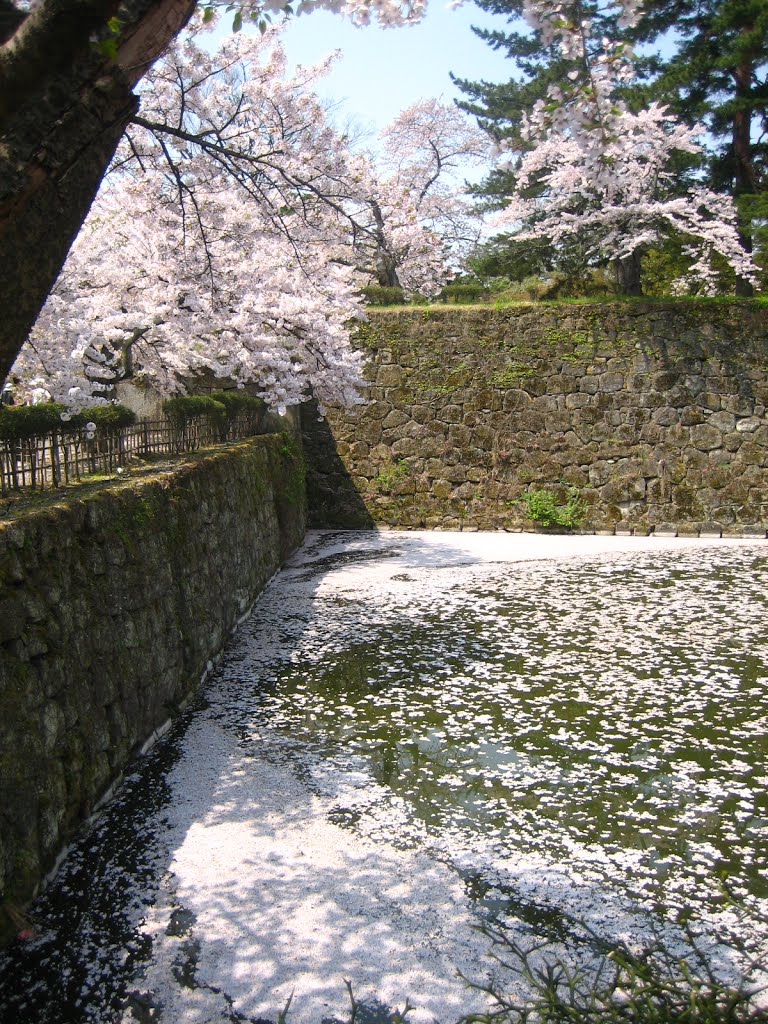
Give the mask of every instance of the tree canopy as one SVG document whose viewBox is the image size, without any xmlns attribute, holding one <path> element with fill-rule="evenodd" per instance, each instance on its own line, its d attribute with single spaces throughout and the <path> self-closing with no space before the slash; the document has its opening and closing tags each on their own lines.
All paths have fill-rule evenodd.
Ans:
<svg viewBox="0 0 768 1024">
<path fill-rule="evenodd" d="M 185 26 L 196 8 L 196 0 L 42 0 L 35 4 L 0 0 L 0 309 L 0 379 L 4 379 L 45 303 L 127 126 L 138 109 L 137 85 Z M 363 5 L 332 0 L 302 0 L 302 12 L 324 6 L 364 24 L 374 17 L 389 25 L 417 19 L 425 8 L 424 0 L 373 0 Z M 284 0 L 245 0 L 239 7 L 239 18 L 259 20 L 285 9 Z"/>
<path fill-rule="evenodd" d="M 321 402 L 354 403 L 360 379 L 359 359 L 350 345 L 350 324 L 363 316 L 361 292 L 386 267 L 406 289 L 433 294 L 447 278 L 447 260 L 457 244 L 473 240 L 466 207 L 442 179 L 460 157 L 484 158 L 488 139 L 458 109 L 428 100 L 403 111 L 385 131 L 381 167 L 366 152 L 355 153 L 329 119 L 314 89 L 333 59 L 290 75 L 278 32 L 232 34 L 211 54 L 200 21 L 188 28 L 141 82 L 141 109 L 131 120 L 97 198 L 12 373 L 23 396 L 42 388 L 72 408 L 97 398 L 124 375 L 141 375 L 164 393 L 184 388 L 202 370 L 240 384 L 255 383 L 263 399 L 279 410 L 313 395 Z"/>
<path fill-rule="evenodd" d="M 531 4 L 517 0 L 477 0 L 483 9 L 508 16 L 510 31 L 478 32 L 492 47 L 504 49 L 515 63 L 515 77 L 506 83 L 458 81 L 467 98 L 461 106 L 475 114 L 506 147 L 519 155 L 502 171 L 490 176 L 480 191 L 488 204 L 497 208 L 526 193 L 518 174 L 535 142 L 530 130 L 529 114 L 541 104 L 557 103 L 557 89 L 570 97 L 586 66 L 608 68 L 612 56 L 620 55 L 633 74 L 613 78 L 611 93 L 630 117 L 647 110 L 668 108 L 664 133 L 672 138 L 674 118 L 688 128 L 700 149 L 668 147 L 664 199 L 681 199 L 695 187 L 736 200 L 743 218 L 740 232 L 743 249 L 750 250 L 750 223 L 763 209 L 765 193 L 765 80 L 768 67 L 768 12 L 761 0 L 712 0 L 702 3 L 685 0 L 649 0 L 628 17 L 625 5 L 603 5 L 597 0 L 558 5 L 561 28 L 577 27 L 580 47 L 567 51 L 557 43 L 559 36 L 530 23 Z M 669 57 L 663 58 L 648 48 L 664 39 Z M 678 224 L 674 240 L 679 249 L 689 241 Z M 561 235 L 559 252 L 567 263 L 572 256 Z M 748 276 L 738 278 L 742 293 L 751 290 Z M 527 16 L 528 32 L 520 31 L 520 16 Z M 632 46 L 645 44 L 638 57 Z M 528 197 L 532 199 L 530 179 L 526 179 Z M 588 261 L 589 247 L 580 246 Z"/>
</svg>

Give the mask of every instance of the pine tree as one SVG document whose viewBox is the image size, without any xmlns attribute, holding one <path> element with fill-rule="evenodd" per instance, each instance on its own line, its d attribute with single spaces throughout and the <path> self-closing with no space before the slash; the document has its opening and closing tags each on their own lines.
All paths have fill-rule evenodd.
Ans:
<svg viewBox="0 0 768 1024">
<path fill-rule="evenodd" d="M 633 31 L 619 31 L 614 20 L 604 17 L 592 35 L 596 41 L 603 35 L 667 51 L 672 46 L 672 56 L 649 53 L 635 62 L 638 78 L 623 97 L 631 108 L 638 111 L 652 99 L 669 105 L 679 119 L 690 126 L 704 121 L 712 139 L 703 170 L 708 187 L 737 199 L 742 219 L 742 244 L 750 252 L 768 217 L 768 5 L 765 0 L 645 0 L 643 18 Z M 523 12 L 523 0 L 475 0 L 486 12 L 508 16 L 510 31 L 476 29 L 476 34 L 495 49 L 505 51 L 515 65 L 518 76 L 503 84 L 453 79 L 467 98 L 459 105 L 479 118 L 481 125 L 498 140 L 509 139 L 519 144 L 522 119 L 538 99 L 544 99 L 551 84 L 566 81 L 573 66 L 554 45 L 544 45 L 539 34 L 516 22 Z M 488 209 L 499 209 L 516 188 L 515 167 L 489 176 L 476 191 Z M 683 159 L 677 168 L 682 192 L 688 187 L 695 162 Z M 752 289 L 746 280 L 737 280 L 738 294 L 750 294 Z"/>
<path fill-rule="evenodd" d="M 768 5 L 764 0 L 646 0 L 644 17 L 634 32 L 640 42 L 655 42 L 671 32 L 677 48 L 672 57 L 661 62 L 654 88 L 657 98 L 670 104 L 678 117 L 687 123 L 705 122 L 712 140 L 708 170 L 709 185 L 736 198 L 742 217 L 742 238 L 745 249 L 752 251 L 753 221 L 764 220 L 768 210 Z M 747 281 L 737 281 L 738 294 L 752 294 Z"/>
</svg>

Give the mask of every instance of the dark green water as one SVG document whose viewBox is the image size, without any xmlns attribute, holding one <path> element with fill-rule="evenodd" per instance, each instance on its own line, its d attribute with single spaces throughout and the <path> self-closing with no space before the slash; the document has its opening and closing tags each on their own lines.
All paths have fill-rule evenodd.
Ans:
<svg viewBox="0 0 768 1024">
<path fill-rule="evenodd" d="M 664 880 L 671 900 L 707 891 L 715 898 L 723 877 L 736 895 L 766 896 L 768 802 L 767 573 L 765 557 L 751 548 L 626 555 L 614 558 L 475 567 L 411 569 L 372 583 L 362 574 L 324 578 L 309 607 L 298 596 L 313 580 L 310 572 L 287 584 L 298 633 L 262 663 L 262 623 L 240 639 L 223 674 L 237 681 L 252 717 L 344 764 L 358 756 L 381 785 L 402 799 L 433 836 L 485 837 L 501 855 L 542 851 L 556 862 L 580 862 L 617 879 L 630 873 L 634 889 L 655 888 Z M 241 654 L 251 674 L 240 670 Z"/>
</svg>

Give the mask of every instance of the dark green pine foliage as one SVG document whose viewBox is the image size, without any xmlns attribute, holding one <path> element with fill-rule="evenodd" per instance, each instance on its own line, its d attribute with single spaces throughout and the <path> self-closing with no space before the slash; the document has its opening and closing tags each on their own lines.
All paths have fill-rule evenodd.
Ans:
<svg viewBox="0 0 768 1024">
<path fill-rule="evenodd" d="M 494 49 L 505 53 L 512 63 L 512 78 L 506 82 L 471 81 L 451 76 L 454 82 L 467 98 L 459 103 L 460 107 L 478 118 L 480 125 L 498 141 L 508 139 L 521 146 L 521 127 L 523 114 L 531 110 L 537 100 L 545 98 L 550 86 L 568 84 L 568 73 L 580 69 L 579 62 L 565 59 L 556 45 L 544 45 L 539 32 L 533 32 L 522 19 L 523 0 L 476 0 L 477 6 L 489 13 L 507 18 L 507 28 L 494 30 L 473 28 L 474 33 Z M 598 52 L 603 37 L 618 38 L 620 33 L 615 16 L 601 11 L 595 3 L 585 0 L 581 6 L 584 17 L 593 21 L 588 44 Z M 487 196 L 489 208 L 499 207 L 514 188 L 514 170 L 505 172 L 499 171 L 489 176 L 479 193 Z"/>
<path fill-rule="evenodd" d="M 575 68 L 574 62 L 564 59 L 556 46 L 544 45 L 539 33 L 533 33 L 521 19 L 523 0 L 476 0 L 478 7 L 490 13 L 507 17 L 508 30 L 492 30 L 473 28 L 474 33 L 496 50 L 502 51 L 514 63 L 513 78 L 506 82 L 498 83 L 451 78 L 467 98 L 458 105 L 478 118 L 480 125 L 497 141 L 508 139 L 521 146 L 521 127 L 523 114 L 531 109 L 536 101 L 545 97 L 550 86 L 568 81 L 567 74 Z M 497 209 L 504 205 L 504 199 L 513 191 L 515 183 L 514 170 L 493 172 L 476 191 L 478 195 L 484 197 L 486 209 Z"/>
<path fill-rule="evenodd" d="M 656 98 L 669 104 L 682 121 L 691 124 L 702 121 L 707 125 L 712 141 L 707 170 L 710 187 L 734 196 L 740 208 L 744 246 L 751 250 L 753 237 L 768 218 L 768 0 L 646 0 L 645 16 L 634 31 L 638 41 L 653 43 L 666 37 L 674 45 L 674 56 L 659 62 L 654 91 Z M 742 295 L 751 292 L 747 282 L 737 282 L 737 289 Z"/>
</svg>

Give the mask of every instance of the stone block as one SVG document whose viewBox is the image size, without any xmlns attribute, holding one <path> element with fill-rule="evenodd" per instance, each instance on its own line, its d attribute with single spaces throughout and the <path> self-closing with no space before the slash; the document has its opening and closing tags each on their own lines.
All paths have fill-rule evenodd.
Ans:
<svg viewBox="0 0 768 1024">
<path fill-rule="evenodd" d="M 700 524 L 699 534 L 703 538 L 712 539 L 721 537 L 723 532 L 723 525 L 720 523 L 712 521 L 706 521 Z"/>
<path fill-rule="evenodd" d="M 684 426 L 692 426 L 700 424 L 704 422 L 705 418 L 703 410 L 696 406 L 685 406 L 681 412 L 680 417 L 680 423 Z"/>
<path fill-rule="evenodd" d="M 437 498 L 444 500 L 450 498 L 453 492 L 453 488 L 450 482 L 445 479 L 441 479 L 434 482 L 431 489 L 431 493 Z"/>
<path fill-rule="evenodd" d="M 458 405 L 446 405 L 439 411 L 438 418 L 443 422 L 449 424 L 457 424 L 462 422 L 463 416 L 463 409 Z"/>
<path fill-rule="evenodd" d="M 400 427 L 409 422 L 409 415 L 398 409 L 393 409 L 383 418 L 381 426 L 385 430 L 393 430 Z"/>
<path fill-rule="evenodd" d="M 762 424 L 762 418 L 755 416 L 750 416 L 738 420 L 735 425 L 735 430 L 740 433 L 751 433 L 759 429 Z"/>
<path fill-rule="evenodd" d="M 744 417 L 748 417 L 754 414 L 754 399 L 739 395 L 723 395 L 721 399 L 721 408 L 726 411 L 737 416 Z"/>
<path fill-rule="evenodd" d="M 392 363 L 388 360 L 378 367 L 375 378 L 377 384 L 381 387 L 399 387 L 403 382 L 405 375 L 404 369 L 399 365 Z"/>
<path fill-rule="evenodd" d="M 27 613 L 24 605 L 23 594 L 0 598 L 0 643 L 6 643 L 20 638 L 24 632 L 27 621 Z"/>
<path fill-rule="evenodd" d="M 696 395 L 696 405 L 714 412 L 719 412 L 721 408 L 721 395 L 712 392 L 706 391 Z"/>
<path fill-rule="evenodd" d="M 655 411 L 652 416 L 653 422 L 661 426 L 669 426 L 680 422 L 680 411 L 675 407 L 667 405 L 660 408 Z"/>
<path fill-rule="evenodd" d="M 695 523 L 687 523 L 679 525 L 678 529 L 678 537 L 683 538 L 698 538 L 700 535 L 700 531 Z"/>
<path fill-rule="evenodd" d="M 767 534 L 766 527 L 761 525 L 756 525 L 754 526 L 741 526 L 739 529 L 740 536 L 751 539 L 764 539 Z"/>
<path fill-rule="evenodd" d="M 526 408 L 530 405 L 533 400 L 531 396 L 525 390 L 519 389 L 509 389 L 504 392 L 502 403 L 502 409 L 505 411 L 515 411 Z"/>
<path fill-rule="evenodd" d="M 736 424 L 736 416 L 732 413 L 724 410 L 713 414 L 708 417 L 707 422 L 708 426 L 714 427 L 722 433 L 729 433 L 735 430 Z"/>
<path fill-rule="evenodd" d="M 721 447 L 723 443 L 723 436 L 721 431 L 716 427 L 707 422 L 698 426 L 692 427 L 690 435 L 690 443 L 696 448 L 701 451 L 709 451 Z"/>
<path fill-rule="evenodd" d="M 625 380 L 624 375 L 620 373 L 610 372 L 606 372 L 599 376 L 599 391 L 613 394 L 619 392 L 624 388 Z"/>
</svg>

